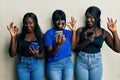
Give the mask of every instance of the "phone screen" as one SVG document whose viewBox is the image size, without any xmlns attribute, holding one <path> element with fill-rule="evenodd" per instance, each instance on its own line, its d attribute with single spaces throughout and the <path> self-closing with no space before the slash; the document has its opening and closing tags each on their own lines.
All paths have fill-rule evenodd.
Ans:
<svg viewBox="0 0 120 80">
<path fill-rule="evenodd" d="M 93 36 L 93 32 L 87 32 L 87 37 L 91 36 L 92 34 Z"/>
<path fill-rule="evenodd" d="M 56 31 L 56 36 L 63 35 L 63 31 Z"/>
</svg>

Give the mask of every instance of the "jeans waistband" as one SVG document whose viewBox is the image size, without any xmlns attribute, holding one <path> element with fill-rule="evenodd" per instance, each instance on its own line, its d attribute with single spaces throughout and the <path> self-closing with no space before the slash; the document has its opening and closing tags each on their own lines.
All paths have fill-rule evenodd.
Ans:
<svg viewBox="0 0 120 80">
<path fill-rule="evenodd" d="M 101 52 L 96 53 L 92 54 L 94 53 L 90 54 L 92 53 L 88 53 L 80 51 L 78 54 L 79 56 L 92 57 L 101 57 Z"/>
<path fill-rule="evenodd" d="M 42 61 L 42 59 L 37 58 L 33 56 L 31 57 L 27 57 L 21 56 L 20 58 L 20 62 L 26 62 L 30 61 L 31 62 L 35 62 L 39 60 L 40 61 Z"/>
</svg>

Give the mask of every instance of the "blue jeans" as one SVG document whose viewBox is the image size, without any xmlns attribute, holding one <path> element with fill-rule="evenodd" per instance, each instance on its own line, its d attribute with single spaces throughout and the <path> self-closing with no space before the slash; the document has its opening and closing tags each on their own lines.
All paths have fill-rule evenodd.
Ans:
<svg viewBox="0 0 120 80">
<path fill-rule="evenodd" d="M 42 60 L 34 57 L 21 57 L 20 61 L 19 61 L 16 69 L 17 77 L 18 80 L 43 80 L 44 78 L 44 73 L 43 64 Z"/>
<path fill-rule="evenodd" d="M 66 58 L 53 62 L 47 63 L 46 70 L 47 80 L 73 80 L 73 64 L 71 58 L 72 57 L 66 57 Z"/>
<path fill-rule="evenodd" d="M 91 54 L 83 52 L 79 52 L 76 56 L 75 63 L 75 76 L 76 80 L 102 80 L 102 72 L 103 72 L 102 68 L 102 64 L 101 53 L 100 52 L 98 53 Z"/>
</svg>

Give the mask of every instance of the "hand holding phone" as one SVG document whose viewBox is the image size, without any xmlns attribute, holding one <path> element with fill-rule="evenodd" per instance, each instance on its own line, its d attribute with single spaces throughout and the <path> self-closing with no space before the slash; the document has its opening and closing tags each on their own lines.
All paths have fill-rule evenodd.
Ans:
<svg viewBox="0 0 120 80">
<path fill-rule="evenodd" d="M 93 36 L 93 32 L 87 32 L 87 37 L 91 36 L 92 34 Z"/>
<path fill-rule="evenodd" d="M 56 43 L 60 45 L 64 43 L 66 41 L 65 34 L 64 36 L 63 31 L 56 31 Z"/>
<path fill-rule="evenodd" d="M 31 44 L 34 48 L 36 51 L 38 47 L 38 43 L 36 42 L 32 42 Z"/>
<path fill-rule="evenodd" d="M 63 31 L 56 31 L 56 36 L 63 35 Z"/>
</svg>

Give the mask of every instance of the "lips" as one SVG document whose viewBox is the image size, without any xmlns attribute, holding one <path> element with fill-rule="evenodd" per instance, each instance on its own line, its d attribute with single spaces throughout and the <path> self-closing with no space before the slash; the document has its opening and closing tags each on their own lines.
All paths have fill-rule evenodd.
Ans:
<svg viewBox="0 0 120 80">
<path fill-rule="evenodd" d="M 32 28 L 28 27 L 26 29 L 27 32 L 31 32 L 32 30 Z"/>
<path fill-rule="evenodd" d="M 93 23 L 91 22 L 87 22 L 88 27 L 89 26 L 92 26 Z"/>
<path fill-rule="evenodd" d="M 57 25 L 60 27 L 63 27 L 63 25 L 61 24 Z"/>
</svg>

